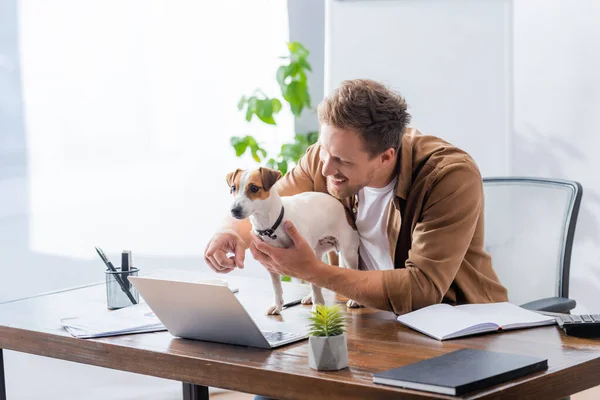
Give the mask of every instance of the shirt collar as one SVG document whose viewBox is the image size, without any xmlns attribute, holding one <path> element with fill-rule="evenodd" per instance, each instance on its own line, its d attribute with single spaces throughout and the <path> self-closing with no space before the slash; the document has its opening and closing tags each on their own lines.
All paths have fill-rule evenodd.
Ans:
<svg viewBox="0 0 600 400">
<path fill-rule="evenodd" d="M 413 128 L 407 128 L 402 138 L 399 152 L 398 169 L 398 180 L 396 188 L 396 196 L 406 200 L 409 189 L 412 185 L 412 175 L 413 153 L 413 141 L 415 136 L 420 134 L 420 132 Z"/>
</svg>

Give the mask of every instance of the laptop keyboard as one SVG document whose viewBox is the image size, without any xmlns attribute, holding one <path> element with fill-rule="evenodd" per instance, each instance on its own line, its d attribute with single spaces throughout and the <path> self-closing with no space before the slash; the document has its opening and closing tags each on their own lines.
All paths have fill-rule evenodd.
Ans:
<svg viewBox="0 0 600 400">
<path fill-rule="evenodd" d="M 261 331 L 268 342 L 278 342 L 283 341 L 294 338 L 302 337 L 304 335 L 297 333 L 286 332 L 272 331 Z"/>
</svg>

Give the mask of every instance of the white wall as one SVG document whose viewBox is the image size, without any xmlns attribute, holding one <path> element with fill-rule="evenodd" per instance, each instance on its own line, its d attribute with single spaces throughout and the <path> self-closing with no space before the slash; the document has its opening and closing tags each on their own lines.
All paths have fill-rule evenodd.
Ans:
<svg viewBox="0 0 600 400">
<path fill-rule="evenodd" d="M 289 31 L 290 41 L 299 41 L 311 52 L 308 59 L 313 71 L 308 73 L 309 88 L 312 110 L 304 110 L 300 118 L 295 120 L 296 133 L 305 133 L 318 130 L 318 121 L 316 115 L 316 110 L 319 103 L 323 97 L 324 63 L 324 37 L 325 15 L 325 4 L 323 0 L 288 0 Z"/>
<path fill-rule="evenodd" d="M 507 171 L 507 137 L 509 108 L 506 100 L 510 91 L 510 68 L 507 48 L 509 44 L 508 27 L 509 3 L 504 1 L 420 1 L 373 0 L 369 1 L 329 1 L 326 21 L 326 62 L 325 85 L 327 93 L 345 79 L 364 77 L 380 80 L 397 90 L 406 97 L 413 116 L 413 125 L 425 132 L 442 136 L 471 152 L 478 160 L 481 167 L 486 173 L 504 175 Z M 485 151 L 491 145 L 495 151 Z"/>
<path fill-rule="evenodd" d="M 597 174 L 600 169 L 600 158 L 596 157 L 600 144 L 600 52 L 600 2 L 593 0 L 580 0 L 576 2 L 565 0 L 514 0 L 513 24 L 514 28 L 514 114 L 511 155 L 511 172 L 516 175 L 548 176 L 577 180 L 583 185 L 584 191 L 575 238 L 571 265 L 570 296 L 576 299 L 582 310 L 600 312 L 600 181 Z"/>
<path fill-rule="evenodd" d="M 325 89 L 327 93 L 345 79 L 364 77 L 380 80 L 398 90 L 406 97 L 413 115 L 413 125 L 424 132 L 443 137 L 470 152 L 478 163 L 484 176 L 501 175 L 527 175 L 579 180 L 585 188 L 572 257 L 570 296 L 578 301 L 577 312 L 600 311 L 600 227 L 600 181 L 594 176 L 600 165 L 595 156 L 599 143 L 600 116 L 597 112 L 600 101 L 600 56 L 596 50 L 600 47 L 600 3 L 593 0 L 579 1 L 558 0 L 422 1 L 396 0 L 346 1 L 329 0 L 326 11 Z"/>
</svg>

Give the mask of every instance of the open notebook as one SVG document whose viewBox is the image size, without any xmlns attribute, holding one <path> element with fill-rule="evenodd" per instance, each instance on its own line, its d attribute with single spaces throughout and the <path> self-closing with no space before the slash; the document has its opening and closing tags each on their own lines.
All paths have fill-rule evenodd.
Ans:
<svg viewBox="0 0 600 400">
<path fill-rule="evenodd" d="M 399 322 L 409 327 L 438 340 L 444 340 L 482 333 L 555 324 L 555 318 L 533 312 L 507 302 L 500 303 L 478 304 L 468 304 L 456 306 L 445 304 L 436 304 L 396 317 Z"/>
</svg>

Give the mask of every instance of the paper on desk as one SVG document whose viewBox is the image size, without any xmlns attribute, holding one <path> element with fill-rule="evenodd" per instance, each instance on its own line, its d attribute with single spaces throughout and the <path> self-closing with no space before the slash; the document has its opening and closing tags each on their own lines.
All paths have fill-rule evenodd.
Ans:
<svg viewBox="0 0 600 400">
<path fill-rule="evenodd" d="M 153 332 L 167 330 L 164 326 L 154 314 L 146 303 L 139 303 L 139 304 L 112 311 L 107 310 L 78 317 L 62 318 L 61 324 L 72 336 L 80 338 L 93 338 L 145 332 Z"/>
<path fill-rule="evenodd" d="M 72 336 L 80 338 L 93 338 L 147 332 L 165 331 L 166 329 L 160 321 L 145 302 L 130 306 L 115 311 L 103 310 L 102 311 L 81 316 L 64 318 L 61 319 L 61 324 Z M 168 271 L 162 279 L 174 279 L 196 283 L 223 284 L 228 287 L 234 293 L 238 292 L 238 287 L 229 285 L 227 281 L 222 279 L 206 279 L 190 271 Z M 152 277 L 160 280 L 162 274 L 153 274 Z"/>
</svg>

